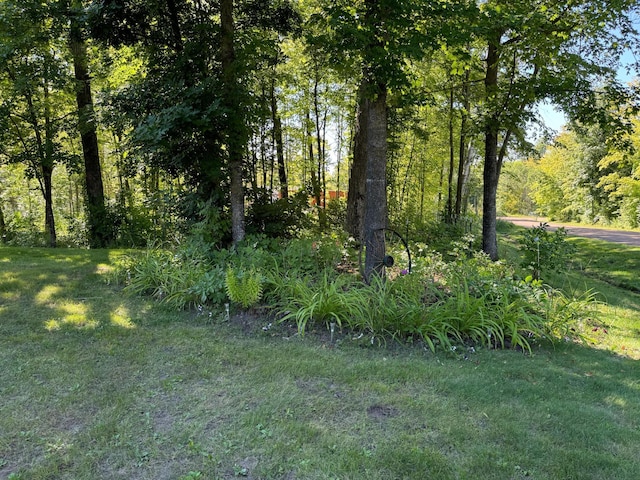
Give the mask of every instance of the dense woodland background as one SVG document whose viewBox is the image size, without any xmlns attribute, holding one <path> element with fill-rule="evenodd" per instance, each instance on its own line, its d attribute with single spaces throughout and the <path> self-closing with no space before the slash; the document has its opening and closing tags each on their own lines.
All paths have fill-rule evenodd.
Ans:
<svg viewBox="0 0 640 480">
<path fill-rule="evenodd" d="M 254 233 L 293 236 L 308 226 L 322 231 L 345 228 L 355 238 L 369 243 L 386 226 L 418 239 L 424 226 L 440 221 L 456 224 L 478 215 L 482 224 L 482 249 L 496 260 L 496 214 L 533 212 L 557 219 L 637 226 L 640 218 L 640 148 L 637 83 L 620 83 L 618 73 L 637 74 L 638 8 L 636 0 L 553 1 L 385 0 L 146 0 L 60 1 L 2 0 L 0 4 L 0 233 L 4 243 L 30 245 L 142 246 L 198 233 L 208 241 L 224 247 Z M 560 133 L 545 129 L 537 110 L 542 101 L 551 103 L 566 115 L 568 126 Z"/>
</svg>

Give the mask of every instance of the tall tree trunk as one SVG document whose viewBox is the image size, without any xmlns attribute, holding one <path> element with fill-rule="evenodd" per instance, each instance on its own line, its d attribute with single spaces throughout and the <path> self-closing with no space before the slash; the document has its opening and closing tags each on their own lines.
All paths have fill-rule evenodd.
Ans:
<svg viewBox="0 0 640 480">
<path fill-rule="evenodd" d="M 456 191 L 455 214 L 459 218 L 462 212 L 463 192 L 464 186 L 466 180 L 465 175 L 466 165 L 468 161 L 467 148 L 466 144 L 467 140 L 468 121 L 470 108 L 469 91 L 470 74 L 468 69 L 465 76 L 463 89 L 462 93 L 463 97 L 463 110 L 461 114 L 460 139 L 459 144 L 459 159 Z"/>
<path fill-rule="evenodd" d="M 77 16 L 82 13 L 82 3 L 74 0 L 70 21 L 69 45 L 73 60 L 76 87 L 76 100 L 78 111 L 78 128 L 81 138 L 85 171 L 86 198 L 89 233 L 89 244 L 93 249 L 107 246 L 111 242 L 104 201 L 104 191 L 101 170 L 98 142 L 87 57 L 87 48 Z"/>
<path fill-rule="evenodd" d="M 369 117 L 370 101 L 365 94 L 368 89 L 368 83 L 363 79 L 359 92 L 358 111 L 357 109 L 354 140 L 353 147 L 353 159 L 350 171 L 348 190 L 346 217 L 346 230 L 352 237 L 358 241 L 362 241 L 364 237 L 364 214 L 366 179 L 367 147 L 368 125 Z"/>
<path fill-rule="evenodd" d="M 45 71 L 43 86 L 44 114 L 44 130 L 45 134 L 44 147 L 44 156 L 42 160 L 42 172 L 44 189 L 45 209 L 45 225 L 48 235 L 49 247 L 57 247 L 57 238 L 53 208 L 52 177 L 55 164 L 54 155 L 54 135 L 55 137 L 52 115 L 52 109 L 47 71 Z M 47 64 L 44 69 L 49 69 Z"/>
<path fill-rule="evenodd" d="M 340 198 L 341 182 L 341 170 L 342 152 L 343 130 L 342 117 L 340 112 L 338 112 L 337 125 L 337 132 L 336 161 L 336 199 L 339 200 Z"/>
<path fill-rule="evenodd" d="M 440 166 L 440 171 L 438 185 L 437 208 L 438 215 L 442 214 L 442 200 L 443 196 L 444 178 L 446 164 L 445 157 L 443 157 Z"/>
<path fill-rule="evenodd" d="M 383 261 L 385 255 L 384 230 L 387 224 L 386 160 L 387 152 L 387 96 L 386 85 L 378 84 L 376 95 L 372 101 L 368 110 L 367 135 L 366 194 L 364 224 L 366 250 L 365 265 L 365 281 L 370 282 L 373 275 L 382 275 Z"/>
<path fill-rule="evenodd" d="M 326 219 L 325 200 L 326 192 L 324 179 L 324 164 L 325 160 L 324 139 L 322 123 L 320 116 L 319 94 L 318 90 L 319 86 L 319 77 L 318 66 L 316 62 L 315 67 L 313 97 L 317 150 L 318 157 L 316 166 L 317 176 L 317 191 L 315 192 L 317 205 L 320 229 L 325 230 L 327 221 Z"/>
<path fill-rule="evenodd" d="M 326 172 L 327 168 L 326 141 L 326 128 L 327 122 L 328 110 L 326 107 L 323 114 L 322 129 L 322 156 L 321 169 L 322 179 L 321 177 L 322 186 L 323 198 L 322 196 L 323 207 L 325 214 L 325 224 L 326 222 L 326 210 L 327 194 Z"/>
<path fill-rule="evenodd" d="M 4 214 L 1 204 L 0 207 L 0 243 L 6 243 L 6 226 Z"/>
<path fill-rule="evenodd" d="M 170 23 L 174 41 L 174 47 L 175 51 L 179 53 L 183 51 L 183 46 L 182 35 L 180 27 L 178 11 L 177 6 L 174 0 L 167 0 L 167 6 L 169 11 L 169 15 Z"/>
<path fill-rule="evenodd" d="M 32 166 L 39 184 L 39 187 L 45 203 L 45 230 L 49 246 L 56 247 L 57 241 L 57 237 L 55 227 L 55 220 L 53 212 L 52 189 L 52 174 L 54 166 L 52 156 L 53 153 L 51 140 L 49 136 L 51 127 L 50 114 L 48 95 L 48 84 L 45 82 L 43 86 L 44 90 L 45 116 L 45 135 L 43 139 L 42 131 L 36 111 L 30 90 L 25 90 L 24 95 L 28 108 L 28 112 L 29 122 L 33 129 L 36 141 L 37 155 L 37 162 L 33 160 Z M 25 152 L 28 151 L 25 145 Z M 28 210 L 31 211 L 31 205 Z"/>
<path fill-rule="evenodd" d="M 323 225 L 323 215 L 324 211 L 321 207 L 321 188 L 320 179 L 318 175 L 318 165 L 315 160 L 312 131 L 315 127 L 312 126 L 311 117 L 309 110 L 307 110 L 306 117 L 306 127 L 308 159 L 309 168 L 312 193 L 315 203 L 315 207 L 318 212 L 320 226 Z"/>
<path fill-rule="evenodd" d="M 53 209 L 52 190 L 52 175 L 55 164 L 54 160 L 53 125 L 51 118 L 51 106 L 48 78 L 48 62 L 45 61 L 44 66 L 45 70 L 42 84 L 43 92 L 44 116 L 44 138 L 38 115 L 35 108 L 32 92 L 27 88 L 23 92 L 27 107 L 27 115 L 34 132 L 37 154 L 35 159 L 31 158 L 31 164 L 36 175 L 45 204 L 45 230 L 49 246 L 56 247 L 57 239 Z M 26 143 L 22 140 L 25 147 L 25 152 L 29 152 Z M 31 211 L 31 204 L 29 210 Z"/>
<path fill-rule="evenodd" d="M 45 227 L 48 239 L 48 243 L 50 247 L 57 247 L 57 237 L 55 223 L 55 219 L 53 211 L 52 177 L 53 171 L 53 167 L 48 165 L 43 165 L 42 170 L 45 206 Z"/>
<path fill-rule="evenodd" d="M 455 160 L 454 141 L 454 99 L 453 78 L 451 78 L 452 84 L 450 92 L 449 105 L 449 158 L 448 181 L 448 186 L 446 208 L 446 221 L 449 223 L 454 223 L 453 208 L 453 176 Z"/>
<path fill-rule="evenodd" d="M 237 88 L 236 62 L 234 46 L 234 28 L 233 10 L 234 4 L 233 0 L 220 0 L 221 44 L 221 54 L 222 73 L 224 85 L 224 102 L 227 109 L 227 129 L 226 136 L 230 182 L 230 197 L 232 232 L 232 239 L 235 246 L 245 238 L 244 201 L 243 174 L 244 121 L 242 116 Z"/>
<path fill-rule="evenodd" d="M 276 148 L 276 154 L 278 169 L 278 176 L 280 187 L 280 195 L 283 199 L 288 197 L 288 185 L 284 155 L 284 151 L 282 127 L 282 122 L 277 107 L 277 99 L 275 93 L 275 80 L 272 80 L 270 96 L 271 98 L 271 112 L 273 124 L 273 135 Z"/>
<path fill-rule="evenodd" d="M 499 120 L 496 113 L 485 120 L 485 158 L 483 176 L 483 207 L 482 230 L 482 249 L 494 261 L 499 259 L 496 227 L 497 223 L 497 191 L 500 169 L 498 151 Z M 485 93 L 488 102 L 492 102 L 497 92 L 498 82 L 498 72 L 500 57 L 499 44 L 501 34 L 488 43 L 485 83 Z"/>
</svg>

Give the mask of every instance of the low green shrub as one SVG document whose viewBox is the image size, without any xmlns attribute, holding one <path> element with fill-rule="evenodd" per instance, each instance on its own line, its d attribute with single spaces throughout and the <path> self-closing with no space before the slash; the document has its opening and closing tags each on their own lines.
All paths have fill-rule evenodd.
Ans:
<svg viewBox="0 0 640 480">
<path fill-rule="evenodd" d="M 543 271 L 547 270 L 559 271 L 566 267 L 570 257 L 575 251 L 575 246 L 566 241 L 567 233 L 563 226 L 553 231 L 549 231 L 549 225 L 545 222 L 536 227 L 525 230 L 520 240 L 520 250 L 523 255 L 521 266 L 530 271 L 534 279 L 540 279 Z"/>
<path fill-rule="evenodd" d="M 273 252 L 274 258 L 280 270 L 292 275 L 307 276 L 322 276 L 327 269 L 334 269 L 343 257 L 344 253 L 343 240 L 336 234 L 309 238 L 296 238 L 282 243 L 279 251 Z"/>
<path fill-rule="evenodd" d="M 311 226 L 312 222 L 308 212 L 308 203 L 309 195 L 307 191 L 303 190 L 285 198 L 281 198 L 274 201 L 271 197 L 271 192 L 263 190 L 258 193 L 256 200 L 250 206 L 247 211 L 246 228 L 248 233 L 255 234 L 263 234 L 269 237 L 281 237 L 293 238 L 298 236 L 300 231 Z"/>
</svg>

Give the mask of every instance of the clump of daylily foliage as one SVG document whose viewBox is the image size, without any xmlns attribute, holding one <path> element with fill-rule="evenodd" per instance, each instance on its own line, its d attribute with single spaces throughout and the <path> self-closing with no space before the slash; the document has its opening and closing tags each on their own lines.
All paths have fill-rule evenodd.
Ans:
<svg viewBox="0 0 640 480">
<path fill-rule="evenodd" d="M 378 344 L 390 340 L 421 342 L 431 350 L 454 350 L 460 346 L 472 347 L 482 345 L 494 348 L 517 348 L 529 352 L 537 341 L 576 338 L 581 330 L 580 323 L 593 314 L 594 298 L 589 294 L 579 298 L 571 298 L 531 277 L 520 278 L 512 265 L 491 261 L 487 256 L 472 249 L 473 238 L 467 237 L 453 243 L 445 254 L 433 251 L 423 244 L 411 244 L 412 266 L 393 278 L 374 277 L 368 286 L 362 281 L 357 264 L 358 253 L 347 240 L 335 235 L 285 240 L 254 236 L 232 250 L 213 249 L 202 242 L 188 242 L 176 249 L 155 249 L 124 257 L 112 277 L 129 292 L 152 296 L 176 309 L 193 308 L 199 310 L 229 312 L 229 307 L 246 309 L 260 306 L 279 321 L 294 323 L 302 336 L 312 327 L 339 329 Z"/>
</svg>

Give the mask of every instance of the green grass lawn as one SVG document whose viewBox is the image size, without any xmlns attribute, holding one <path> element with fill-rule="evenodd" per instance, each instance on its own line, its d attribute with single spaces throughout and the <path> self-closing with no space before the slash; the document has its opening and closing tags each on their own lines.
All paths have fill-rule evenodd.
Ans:
<svg viewBox="0 0 640 480">
<path fill-rule="evenodd" d="M 241 324 L 191 312 L 175 313 L 145 298 L 125 296 L 119 288 L 105 284 L 105 272 L 121 252 L 0 248 L 0 479 L 404 479 L 638 479 L 640 472 L 640 315 L 638 295 L 578 271 L 553 279 L 577 290 L 596 286 L 612 304 L 601 306 L 600 326 L 586 345 L 566 344 L 536 349 L 531 357 L 514 351 L 483 350 L 435 355 L 419 347 L 365 347 L 341 333 L 337 348 L 314 334 L 299 338 L 284 326 L 268 328 L 267 318 Z"/>
</svg>

